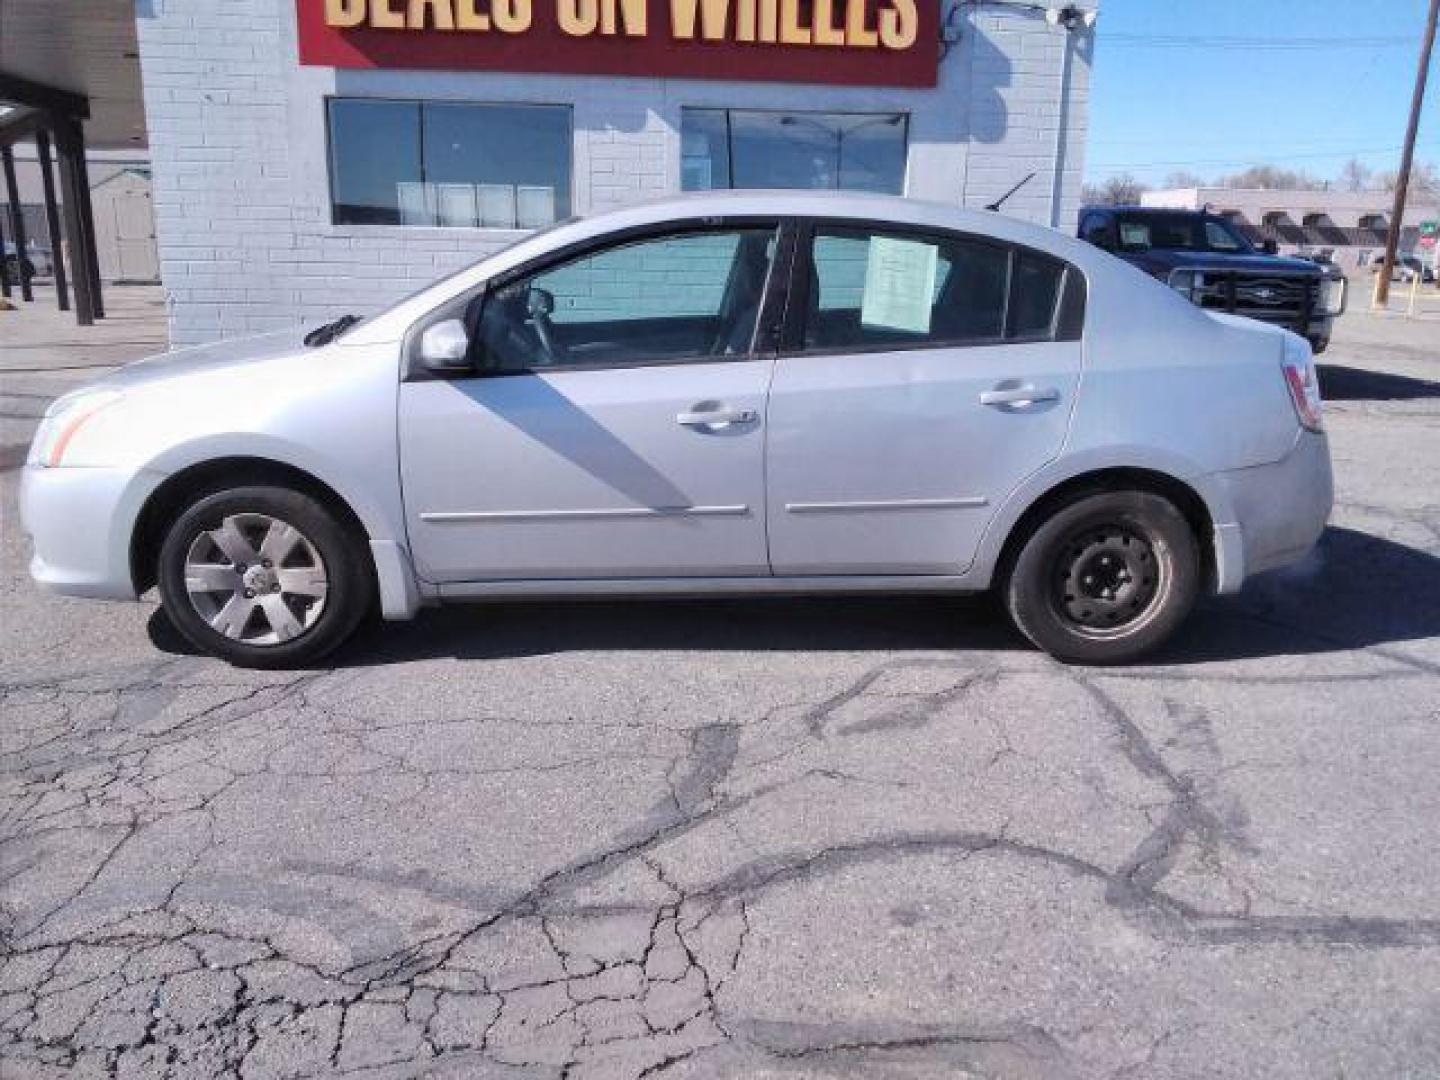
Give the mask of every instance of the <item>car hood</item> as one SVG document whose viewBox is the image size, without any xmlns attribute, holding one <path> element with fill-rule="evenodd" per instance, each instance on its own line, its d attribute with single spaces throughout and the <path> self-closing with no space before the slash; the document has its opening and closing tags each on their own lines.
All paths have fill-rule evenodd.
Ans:
<svg viewBox="0 0 1440 1080">
<path fill-rule="evenodd" d="M 256 364 L 291 355 L 296 362 L 303 362 L 311 351 L 303 343 L 305 330 L 295 329 L 246 338 L 230 339 L 204 345 L 181 348 L 128 364 L 100 381 L 97 385 L 112 389 L 134 388 L 152 382 L 185 376 L 196 373 Z"/>
<path fill-rule="evenodd" d="M 1279 274 L 1313 276 L 1321 276 L 1320 268 L 1311 261 L 1288 257 L 1259 254 L 1230 255 L 1221 253 L 1166 250 L 1151 250 L 1137 255 L 1140 265 L 1153 273 L 1160 273 L 1179 268 L 1194 268 L 1236 271 L 1258 274 Z"/>
</svg>

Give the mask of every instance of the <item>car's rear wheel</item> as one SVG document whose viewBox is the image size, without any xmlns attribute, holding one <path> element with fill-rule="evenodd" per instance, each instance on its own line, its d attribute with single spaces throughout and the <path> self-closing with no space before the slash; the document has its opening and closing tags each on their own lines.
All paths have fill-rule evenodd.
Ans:
<svg viewBox="0 0 1440 1080">
<path fill-rule="evenodd" d="M 301 667 L 325 655 L 351 635 L 371 605 L 375 589 L 363 541 L 326 506 L 308 494 L 282 487 L 255 486 L 230 489 L 200 497 L 179 515 L 164 538 L 159 557 L 158 578 L 163 607 L 180 633 L 198 648 L 239 666 L 263 668 Z"/>
<path fill-rule="evenodd" d="M 1164 497 L 1149 491 L 1083 491 L 1056 506 L 1024 540 L 1002 586 L 1006 608 L 1019 630 L 1036 645 L 1062 661 L 1113 665 L 1137 659 L 1165 643 L 1186 619 L 1199 592 L 1203 575 L 1195 531 L 1180 510 Z"/>
</svg>

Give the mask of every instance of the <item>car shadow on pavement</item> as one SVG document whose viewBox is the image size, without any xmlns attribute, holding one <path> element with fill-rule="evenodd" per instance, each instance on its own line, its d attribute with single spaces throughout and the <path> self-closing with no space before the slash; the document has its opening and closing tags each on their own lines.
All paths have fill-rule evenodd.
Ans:
<svg viewBox="0 0 1440 1080">
<path fill-rule="evenodd" d="M 440 658 L 485 660 L 585 651 L 759 651 L 832 652 L 887 650 L 1029 651 L 1030 647 L 1009 624 L 991 597 L 824 597 L 701 600 L 614 600 L 471 604 L 423 611 L 413 623 L 373 623 L 330 659 L 335 668 L 370 667 Z M 1297 566 L 1257 577 L 1240 596 L 1205 599 L 1178 638 L 1151 659 L 1154 664 L 1174 665 L 1337 651 L 1440 637 L 1440 558 L 1374 535 L 1343 528 L 1329 528 L 1311 557 Z M 191 652 L 158 607 L 148 624 L 152 642 L 165 652 Z"/>
<path fill-rule="evenodd" d="M 1440 382 L 1390 373 L 1323 363 L 1316 365 L 1322 397 L 1328 401 L 1378 400 L 1386 401 L 1440 398 Z"/>
<path fill-rule="evenodd" d="M 1210 598 L 1202 602 L 1184 633 L 1152 659 L 1155 663 L 1191 663 L 1285 655 L 1328 653 L 1440 639 L 1440 557 L 1367 532 L 1332 526 L 1325 531 L 1315 549 L 1301 563 L 1252 578 L 1239 596 Z"/>
<path fill-rule="evenodd" d="M 538 602 L 461 605 L 424 612 L 414 629 L 433 642 L 412 642 L 402 628 L 375 625 L 338 658 L 338 664 L 360 666 L 437 655 L 461 658 L 511 657 L 580 651 L 643 650 L 647 651 L 826 652 L 893 650 L 1018 649 L 1027 647 L 988 597 L 819 597 L 687 600 L 661 599 Z"/>
</svg>

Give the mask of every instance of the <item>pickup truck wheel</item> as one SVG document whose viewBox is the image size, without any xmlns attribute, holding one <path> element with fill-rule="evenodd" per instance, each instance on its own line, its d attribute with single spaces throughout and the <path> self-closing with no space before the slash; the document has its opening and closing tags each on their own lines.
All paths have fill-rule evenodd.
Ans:
<svg viewBox="0 0 1440 1080">
<path fill-rule="evenodd" d="M 330 652 L 352 634 L 373 602 L 374 587 L 364 544 L 319 501 L 299 491 L 281 487 L 254 486 L 229 489 L 201 497 L 179 515 L 165 537 L 159 557 L 158 578 L 163 607 L 180 633 L 196 647 L 240 667 L 285 668 L 306 665 Z"/>
<path fill-rule="evenodd" d="M 1056 508 L 1026 539 L 1002 588 L 1006 607 L 1017 628 L 1036 645 L 1061 661 L 1089 664 L 1117 664 L 1137 659 L 1166 642 L 1188 616 L 1200 589 L 1201 571 L 1197 540 L 1190 524 L 1171 501 L 1147 491 L 1084 492 Z"/>
</svg>

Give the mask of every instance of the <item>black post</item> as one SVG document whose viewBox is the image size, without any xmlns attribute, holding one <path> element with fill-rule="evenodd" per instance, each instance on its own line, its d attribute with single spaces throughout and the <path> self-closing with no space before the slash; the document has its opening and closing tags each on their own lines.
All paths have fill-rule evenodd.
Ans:
<svg viewBox="0 0 1440 1080">
<path fill-rule="evenodd" d="M 47 225 L 59 311 L 70 311 L 69 293 L 65 261 L 62 249 L 59 213 L 55 192 L 51 158 L 50 140 L 48 132 L 40 128 L 35 134 L 38 162 L 41 175 Z"/>
<path fill-rule="evenodd" d="M 98 259 L 98 245 L 96 239 L 83 131 L 82 125 L 76 121 L 75 127 L 79 145 L 78 164 L 80 180 L 80 194 L 82 209 L 82 222 L 87 231 L 88 268 L 91 280 L 94 314 L 96 318 L 105 318 L 101 276 Z"/>
<path fill-rule="evenodd" d="M 59 122 L 55 132 L 59 158 L 62 208 L 74 279 L 77 324 L 84 326 L 92 325 L 94 321 L 92 279 L 87 270 L 89 257 L 86 251 L 88 240 L 82 222 L 82 201 L 79 194 L 81 173 L 76 164 L 77 155 L 83 153 L 83 141 L 76 137 L 77 124 L 67 120 Z"/>
<path fill-rule="evenodd" d="M 9 298 L 12 294 L 12 290 L 8 265 L 8 259 L 5 254 L 5 241 L 6 231 L 4 227 L 3 215 L 0 215 L 0 297 Z"/>
<path fill-rule="evenodd" d="M 27 302 L 33 301 L 32 276 L 25 271 L 27 244 L 23 211 L 19 201 L 19 193 L 14 164 L 13 149 L 9 144 L 0 149 L 0 163 L 3 169 L 11 220 L 11 227 L 17 254 L 16 262 L 22 299 Z"/>
</svg>

